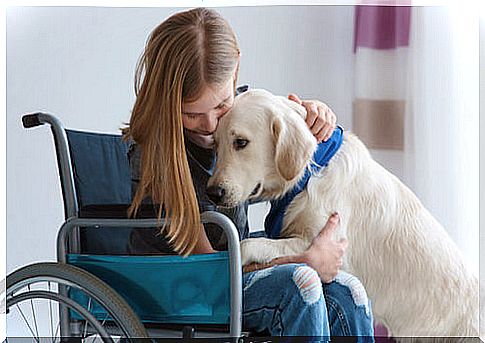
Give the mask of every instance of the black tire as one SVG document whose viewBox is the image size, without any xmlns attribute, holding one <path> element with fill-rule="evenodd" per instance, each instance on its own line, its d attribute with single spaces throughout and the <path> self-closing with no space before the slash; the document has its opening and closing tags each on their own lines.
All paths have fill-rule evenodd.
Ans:
<svg viewBox="0 0 485 343">
<path fill-rule="evenodd" d="M 109 286 L 104 282 L 95 276 L 84 270 L 74 266 L 60 263 L 47 262 L 32 264 L 21 268 L 8 275 L 6 281 L 7 312 L 9 308 L 9 300 L 18 290 L 40 282 L 54 282 L 61 286 L 75 287 L 81 290 L 103 307 L 109 314 L 118 327 L 124 334 L 123 336 L 127 338 L 148 338 L 146 330 L 136 314 L 121 296 L 120 296 Z"/>
</svg>

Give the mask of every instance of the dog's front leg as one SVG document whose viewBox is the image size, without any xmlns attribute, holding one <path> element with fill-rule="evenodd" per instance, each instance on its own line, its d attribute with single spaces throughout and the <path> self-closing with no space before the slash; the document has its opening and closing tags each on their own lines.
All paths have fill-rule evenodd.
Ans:
<svg viewBox="0 0 485 343">
<path fill-rule="evenodd" d="M 290 238 L 275 239 L 261 238 L 252 238 L 246 239 L 241 242 L 241 249 L 242 265 L 246 265 L 253 262 L 260 263 L 266 263 L 278 257 L 294 255 L 304 252 L 309 247 L 309 242 L 301 238 L 295 237 Z"/>
</svg>

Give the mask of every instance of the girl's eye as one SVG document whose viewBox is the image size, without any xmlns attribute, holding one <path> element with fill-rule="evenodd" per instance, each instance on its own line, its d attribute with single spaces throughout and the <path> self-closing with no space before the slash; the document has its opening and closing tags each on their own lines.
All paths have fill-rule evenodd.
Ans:
<svg viewBox="0 0 485 343">
<path fill-rule="evenodd" d="M 245 148 L 248 144 L 249 142 L 249 140 L 241 138 L 236 138 L 233 143 L 235 150 L 241 150 Z"/>
<path fill-rule="evenodd" d="M 190 119 L 195 119 L 197 116 L 198 115 L 192 114 L 185 114 L 186 117 Z"/>
<path fill-rule="evenodd" d="M 226 107 L 226 103 L 222 103 L 220 104 L 215 108 L 218 109 L 222 109 Z"/>
</svg>

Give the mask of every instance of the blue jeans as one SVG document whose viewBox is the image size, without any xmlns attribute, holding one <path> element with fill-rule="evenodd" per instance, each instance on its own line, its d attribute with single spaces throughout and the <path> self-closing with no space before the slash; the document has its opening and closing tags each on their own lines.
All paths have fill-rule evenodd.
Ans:
<svg viewBox="0 0 485 343">
<path fill-rule="evenodd" d="M 243 323 L 245 328 L 258 332 L 267 331 L 272 336 L 305 336 L 320 341 L 328 341 L 331 336 L 359 336 L 358 340 L 364 342 L 373 342 L 373 323 L 370 304 L 362 285 L 356 277 L 344 272 L 340 272 L 335 281 L 323 285 L 316 271 L 304 264 L 286 264 L 248 273 L 243 274 L 244 305 L 243 312 Z"/>
</svg>

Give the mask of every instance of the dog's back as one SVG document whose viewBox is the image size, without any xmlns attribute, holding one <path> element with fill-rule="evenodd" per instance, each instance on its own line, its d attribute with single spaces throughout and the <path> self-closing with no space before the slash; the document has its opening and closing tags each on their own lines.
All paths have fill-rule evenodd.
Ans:
<svg viewBox="0 0 485 343">
<path fill-rule="evenodd" d="M 396 336 L 420 335 L 427 336 L 459 335 L 464 336 L 478 336 L 478 280 L 468 269 L 459 250 L 443 228 L 422 204 L 412 191 L 397 178 L 372 159 L 367 149 L 355 135 L 346 131 L 342 147 L 320 177 L 313 177 L 308 186 L 307 195 L 296 199 L 292 207 L 302 209 L 301 217 L 324 217 L 335 210 L 339 212 L 342 224 L 341 233 L 349 239 L 349 245 L 346 264 L 349 272 L 359 277 L 365 286 L 372 301 L 375 315 L 391 328 Z M 310 204 L 313 199 L 318 199 L 317 204 Z M 321 227 L 312 222 L 309 227 Z"/>
</svg>

